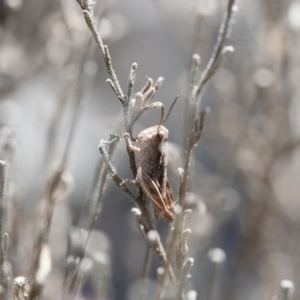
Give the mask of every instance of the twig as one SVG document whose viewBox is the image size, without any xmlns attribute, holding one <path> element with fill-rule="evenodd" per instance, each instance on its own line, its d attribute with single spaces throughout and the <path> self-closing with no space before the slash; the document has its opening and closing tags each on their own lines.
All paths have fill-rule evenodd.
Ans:
<svg viewBox="0 0 300 300">
<path fill-rule="evenodd" d="M 215 248 L 210 250 L 208 256 L 213 265 L 213 269 L 210 284 L 209 296 L 208 300 L 217 300 L 219 299 L 220 287 L 220 282 L 219 284 L 220 276 L 220 269 L 226 259 L 226 256 L 223 250 L 219 248 Z"/>
<path fill-rule="evenodd" d="M 107 145 L 108 145 L 113 141 L 109 141 L 101 140 L 98 147 L 101 154 L 107 166 L 112 178 L 115 182 L 123 191 L 126 194 L 135 202 L 137 202 L 137 198 L 130 190 L 127 186 L 124 180 L 120 177 L 115 168 L 111 160 L 107 150 Z"/>
<path fill-rule="evenodd" d="M 156 235 L 155 243 L 149 245 L 157 254 L 161 261 L 163 265 L 167 267 L 172 280 L 175 282 L 175 278 L 173 270 L 171 266 L 168 261 L 166 254 L 157 232 L 155 229 L 144 201 L 142 203 L 140 200 L 142 196 L 136 197 L 129 189 L 126 184 L 126 181 L 121 178 L 113 164 L 109 156 L 106 147 L 112 142 L 110 141 L 101 140 L 99 145 L 99 149 L 102 156 L 110 171 L 112 178 L 115 182 L 123 191 L 126 194 L 131 198 L 140 209 L 144 218 L 146 223 L 142 222 L 143 227 L 145 225 L 147 226 L 142 230 L 145 230 L 145 234 L 152 230 Z M 147 239 L 145 239 L 147 243 Z"/>
<path fill-rule="evenodd" d="M 195 128 L 198 122 L 199 139 L 201 135 L 203 128 L 204 116 L 202 119 L 202 125 L 197 120 L 197 110 L 199 111 L 201 104 L 201 97 L 200 95 L 203 87 L 216 71 L 220 65 L 224 56 L 229 52 L 233 51 L 233 46 L 224 46 L 230 34 L 230 26 L 233 15 L 235 0 L 228 0 L 227 9 L 224 16 L 223 21 L 220 26 L 218 37 L 214 50 L 208 63 L 201 75 L 197 85 L 193 86 L 194 79 L 196 75 L 195 72 L 200 62 L 200 57 L 194 55 L 193 59 L 194 61 L 192 68 L 191 83 L 191 91 L 189 97 L 189 104 L 187 120 L 188 124 L 186 138 L 186 140 L 184 170 L 181 192 L 179 199 L 181 205 L 184 205 L 188 181 L 190 163 L 192 151 L 195 144 Z"/>
<path fill-rule="evenodd" d="M 136 77 L 137 63 L 133 63 L 131 69 L 128 80 L 128 88 L 127 99 L 129 100 L 131 98 L 133 90 L 133 88 Z"/>
<path fill-rule="evenodd" d="M 85 99 L 85 92 L 87 91 L 87 87 L 91 82 L 94 74 L 90 74 L 89 72 L 85 72 L 84 66 L 87 59 L 87 55 L 90 55 L 91 47 L 91 40 L 88 44 L 88 49 L 82 53 L 82 55 L 79 74 L 77 78 L 76 87 L 74 93 L 74 108 L 71 114 L 70 130 L 69 130 L 65 145 L 59 165 L 51 176 L 46 186 L 44 199 L 45 207 L 41 221 L 41 228 L 35 242 L 34 255 L 33 262 L 31 266 L 31 273 L 29 277 L 32 283 L 31 286 L 30 299 L 33 299 L 39 295 L 42 290 L 42 286 L 36 279 L 36 274 L 39 267 L 39 261 L 43 245 L 48 243 L 54 208 L 57 199 L 60 197 L 59 192 L 61 185 L 64 180 L 63 176 L 67 167 L 70 154 L 70 150 L 73 142 L 79 118 L 79 115 L 82 110 L 80 109 L 84 99 Z"/>
<path fill-rule="evenodd" d="M 145 259 L 144 263 L 142 280 L 140 294 L 139 299 L 143 300 L 146 299 L 147 293 L 147 283 L 149 275 L 151 269 L 151 265 L 153 256 L 153 253 L 149 247 L 146 247 L 146 252 Z"/>
<path fill-rule="evenodd" d="M 291 300 L 295 289 L 294 287 L 294 283 L 292 281 L 288 280 L 282 280 L 280 284 L 280 296 L 279 300 Z"/>
<path fill-rule="evenodd" d="M 227 9 L 220 27 L 217 42 L 207 65 L 200 77 L 197 88 L 195 90 L 195 98 L 199 97 L 202 89 L 205 84 L 212 76 L 220 65 L 220 61 L 228 52 L 232 52 L 233 47 L 224 51 L 224 46 L 229 36 L 230 32 L 230 27 L 234 10 L 235 0 L 228 0 Z"/>
<path fill-rule="evenodd" d="M 6 164 L 4 161 L 0 161 L 0 244 L 0 283 L 3 289 L 5 289 L 5 272 L 4 268 L 5 254 L 4 240 L 5 226 L 5 194 L 6 174 Z"/>
<path fill-rule="evenodd" d="M 126 132 L 132 136 L 132 127 L 134 123 L 132 120 L 132 115 L 134 103 L 131 101 L 130 97 L 132 94 L 136 73 L 137 64 L 133 63 L 129 77 L 129 83 L 127 97 L 125 97 L 113 68 L 108 48 L 103 42 L 99 33 L 95 25 L 94 17 L 92 7 L 93 6 L 92 2 L 85 0 L 77 0 L 82 10 L 87 24 L 100 50 L 105 66 L 110 78 L 108 82 L 111 87 L 123 105 L 124 119 Z M 139 185 L 137 185 L 137 197 L 132 193 L 127 186 L 125 181 L 118 175 L 107 151 L 107 141 L 102 140 L 100 143 L 99 148 L 101 154 L 115 183 L 132 199 L 140 210 L 143 217 L 143 223 L 145 226 L 145 232 L 147 233 L 151 230 L 155 230 L 146 203 L 146 196 Z M 163 247 L 157 232 L 155 231 L 158 237 L 155 244 L 155 251 L 160 258 L 163 264 L 169 271 L 172 280 L 175 281 L 174 273 L 171 266 L 168 261 Z M 137 172 L 137 170 L 134 153 L 127 146 L 127 150 L 131 171 L 135 179 Z M 152 100 L 158 90 L 163 82 L 163 78 L 161 76 L 154 85 L 153 89 L 149 89 L 153 92 L 147 94 L 144 98 L 147 102 Z M 153 83 L 149 79 L 143 91 L 147 92 L 149 88 L 149 83 Z"/>
<path fill-rule="evenodd" d="M 118 98 L 123 100 L 124 101 L 125 97 L 118 80 L 114 69 L 111 62 L 111 59 L 108 48 L 106 45 L 104 45 L 101 37 L 96 27 L 92 10 L 88 11 L 87 10 L 83 10 L 83 14 L 86 22 L 99 48 L 105 65 L 108 73 L 112 81 L 117 92 Z"/>
<path fill-rule="evenodd" d="M 85 234 L 81 253 L 79 258 L 80 260 L 73 272 L 68 276 L 66 286 L 66 291 L 68 295 L 68 299 L 74 299 L 78 291 L 79 286 L 81 278 L 79 273 L 82 260 L 85 256 L 89 240 L 100 210 L 101 205 L 106 181 L 109 169 L 108 166 L 101 161 L 100 171 L 98 177 L 96 186 L 96 190 L 93 194 L 93 197 L 91 203 L 89 218 Z M 111 135 L 110 139 L 109 148 L 108 152 L 109 156 L 112 156 L 115 149 L 119 140 L 119 139 L 112 135 Z"/>
</svg>

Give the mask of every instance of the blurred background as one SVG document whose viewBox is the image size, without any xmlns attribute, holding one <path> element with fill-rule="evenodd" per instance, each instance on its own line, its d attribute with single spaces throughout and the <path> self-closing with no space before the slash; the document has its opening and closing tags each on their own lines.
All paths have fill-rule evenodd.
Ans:
<svg viewBox="0 0 300 300">
<path fill-rule="evenodd" d="M 296 287 L 294 299 L 300 298 L 300 202 L 299 196 L 300 170 L 300 35 L 300 0 L 239 1 L 229 42 L 235 49 L 235 53 L 229 56 L 205 89 L 203 95 L 203 107 L 210 107 L 211 112 L 206 121 L 204 134 L 195 150 L 191 170 L 189 202 L 194 211 L 187 220 L 192 233 L 189 239 L 189 253 L 195 260 L 188 288 L 198 291 L 198 299 L 211 299 L 210 289 L 213 267 L 208 255 L 210 248 L 221 247 L 227 256 L 221 270 L 220 293 L 215 299 L 270 299 L 278 293 L 280 280 L 291 279 Z M 11 208 L 11 260 L 15 277 L 27 274 L 32 253 L 34 236 L 47 175 L 66 145 L 72 116 L 77 99 L 82 97 L 73 139 L 68 154 L 68 167 L 73 185 L 67 198 L 56 204 L 50 239 L 54 263 L 41 299 L 62 299 L 69 234 L 83 225 L 87 205 L 85 201 L 90 190 L 100 157 L 97 147 L 99 140 L 114 132 L 123 133 L 124 129 L 120 103 L 106 82 L 107 76 L 102 60 L 75 0 L 0 0 L 0 158 L 9 162 L 11 183 L 8 190 Z M 178 93 L 180 97 L 166 124 L 170 131 L 170 165 L 169 172 L 173 189 L 176 194 L 177 176 L 175 170 L 182 165 L 184 107 L 189 86 L 188 79 L 193 53 L 201 55 L 201 69 L 205 67 L 213 49 L 226 4 L 226 0 L 121 0 L 96 0 L 94 13 L 99 17 L 99 29 L 104 41 L 108 45 L 121 86 L 126 89 L 131 63 L 138 62 L 135 92 L 140 90 L 149 76 L 155 80 L 162 75 L 165 79 L 156 99 L 169 107 Z M 86 282 L 78 299 L 136 299 L 146 251 L 146 246 L 139 233 L 131 210 L 133 204 L 109 178 L 89 253 L 96 263 L 89 271 Z M 123 178 L 131 178 L 123 141 L 114 156 L 114 162 Z M 160 116 L 159 111 L 153 110 L 142 117 L 134 127 L 134 137 L 144 128 L 158 124 Z M 149 284 L 150 296 L 155 287 L 156 269 L 160 263 L 154 259 Z M 164 239 L 167 232 L 165 221 L 157 221 L 157 227 Z M 83 92 L 77 88 L 81 85 L 80 68 L 87 78 Z"/>
</svg>

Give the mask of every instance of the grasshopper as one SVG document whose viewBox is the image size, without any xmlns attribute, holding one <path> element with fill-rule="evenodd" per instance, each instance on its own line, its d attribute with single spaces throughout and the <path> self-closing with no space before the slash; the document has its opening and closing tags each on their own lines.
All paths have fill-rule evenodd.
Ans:
<svg viewBox="0 0 300 300">
<path fill-rule="evenodd" d="M 168 139 L 169 132 L 167 128 L 163 126 L 169 115 L 174 105 L 178 98 L 177 96 L 170 108 L 166 117 L 164 119 L 164 109 L 162 105 L 161 119 L 158 125 L 148 128 L 139 133 L 136 139 L 133 139 L 142 146 L 141 148 L 137 147 L 132 144 L 130 135 L 127 132 L 124 136 L 126 140 L 128 149 L 131 151 L 136 152 L 141 154 L 140 162 L 135 180 L 133 182 L 140 185 L 151 201 L 155 217 L 158 218 L 162 217 L 168 222 L 172 222 L 174 219 L 174 200 L 171 188 L 170 187 L 167 176 L 167 168 L 168 164 L 166 150 L 166 143 Z"/>
</svg>

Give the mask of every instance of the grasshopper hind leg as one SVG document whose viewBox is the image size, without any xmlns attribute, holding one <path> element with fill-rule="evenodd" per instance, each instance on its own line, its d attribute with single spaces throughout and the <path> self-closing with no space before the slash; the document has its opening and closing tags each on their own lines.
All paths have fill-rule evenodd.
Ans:
<svg viewBox="0 0 300 300">
<path fill-rule="evenodd" d="M 160 209 L 154 202 L 150 201 L 153 213 L 155 218 L 158 219 L 162 217 L 160 210 Z"/>
</svg>

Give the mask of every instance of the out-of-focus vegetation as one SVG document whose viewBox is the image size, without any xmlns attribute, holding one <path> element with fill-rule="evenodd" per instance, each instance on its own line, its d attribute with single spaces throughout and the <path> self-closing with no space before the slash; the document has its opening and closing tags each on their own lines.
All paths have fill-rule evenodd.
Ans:
<svg viewBox="0 0 300 300">
<path fill-rule="evenodd" d="M 0 264 L 1 298 L 10 299 L 10 290 L 21 299 L 41 293 L 40 299 L 61 299 L 65 297 L 80 299 L 141 299 L 141 287 L 148 292 L 144 299 L 153 299 L 162 275 L 161 263 L 154 254 L 147 270 L 144 262 L 150 251 L 140 233 L 131 209 L 134 205 L 108 176 L 96 223 L 87 224 L 93 207 L 89 201 L 96 198 L 97 181 L 103 171 L 97 146 L 100 139 L 106 139 L 110 133 L 125 133 L 120 103 L 106 81 L 108 76 L 100 54 L 84 19 L 81 8 L 75 0 L 48 1 L 28 0 L 0 0 L 0 160 L 1 189 L 5 178 L 4 197 L 0 188 L 1 235 Z M 194 258 L 183 299 L 299 299 L 300 209 L 299 195 L 300 163 L 300 55 L 300 0 L 237 1 L 228 45 L 234 46 L 235 52 L 227 57 L 201 92 L 201 108 L 210 108 L 210 114 L 206 116 L 204 131 L 192 157 L 185 207 L 193 211 L 186 216 L 187 247 L 186 259 Z M 128 75 L 132 62 L 138 62 L 137 75 L 133 94 L 141 90 L 148 76 L 155 79 L 163 75 L 164 82 L 154 99 L 169 107 L 177 93 L 180 98 L 166 124 L 169 129 L 169 175 L 174 195 L 178 193 L 178 167 L 184 167 L 186 127 L 190 120 L 186 116 L 194 52 L 201 56 L 199 68 L 203 71 L 214 49 L 227 2 L 218 0 L 138 0 L 98 0 L 93 7 L 97 28 L 108 49 L 121 86 L 126 92 Z M 121 141 L 112 159 L 123 178 L 131 178 L 125 144 Z M 153 109 L 139 119 L 133 129 L 133 138 L 143 129 L 158 124 L 161 112 Z M 163 245 L 167 250 L 169 227 L 163 220 L 155 221 Z M 94 225 L 84 257 L 82 249 L 88 225 Z M 166 292 L 160 299 L 175 299 Z M 142 280 L 146 268 L 147 281 Z"/>
</svg>

